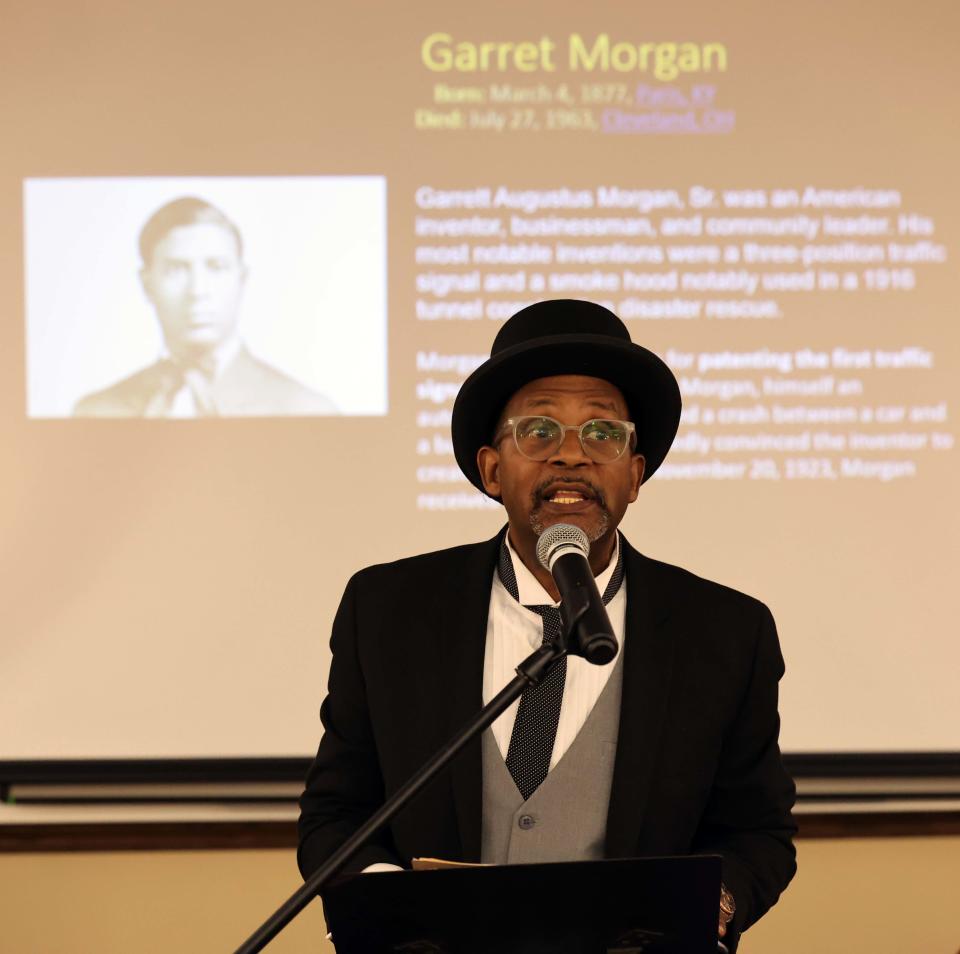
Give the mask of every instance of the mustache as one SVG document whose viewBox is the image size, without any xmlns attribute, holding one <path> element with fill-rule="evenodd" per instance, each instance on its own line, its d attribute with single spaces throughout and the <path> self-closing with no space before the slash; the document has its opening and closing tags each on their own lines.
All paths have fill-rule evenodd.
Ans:
<svg viewBox="0 0 960 954">
<path fill-rule="evenodd" d="M 606 510 L 606 501 L 602 490 L 587 479 L 576 477 L 555 477 L 543 481 L 538 486 L 534 488 L 531 495 L 534 509 L 547 500 L 546 493 L 547 489 L 563 483 L 575 484 L 588 489 L 601 508 Z"/>
</svg>

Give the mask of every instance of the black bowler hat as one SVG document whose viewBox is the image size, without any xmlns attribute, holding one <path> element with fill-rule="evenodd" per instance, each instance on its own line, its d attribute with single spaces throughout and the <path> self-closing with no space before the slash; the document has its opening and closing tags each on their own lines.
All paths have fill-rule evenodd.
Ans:
<svg viewBox="0 0 960 954">
<path fill-rule="evenodd" d="M 512 395 L 530 381 L 554 375 L 577 374 L 600 378 L 617 386 L 626 398 L 630 416 L 637 428 L 637 451 L 646 457 L 644 481 L 653 475 L 665 457 L 675 437 L 680 421 L 681 399 L 678 383 L 668 366 L 654 353 L 631 342 L 630 334 L 623 322 L 609 310 L 592 302 L 565 299 L 538 302 L 519 311 L 502 326 L 493 343 L 491 357 L 466 379 L 456 398 L 452 414 L 452 437 L 456 461 L 473 486 L 484 490 L 476 460 L 478 448 L 491 443 L 498 418 Z"/>
</svg>

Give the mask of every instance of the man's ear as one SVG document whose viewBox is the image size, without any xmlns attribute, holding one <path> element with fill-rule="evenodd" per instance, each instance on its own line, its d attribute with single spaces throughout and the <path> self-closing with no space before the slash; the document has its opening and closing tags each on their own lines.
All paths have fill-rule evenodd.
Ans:
<svg viewBox="0 0 960 954">
<path fill-rule="evenodd" d="M 487 494 L 499 500 L 501 493 L 499 471 L 499 453 L 493 446 L 483 446 L 478 450 L 476 460 L 482 483 Z"/>
<path fill-rule="evenodd" d="M 638 454 L 633 454 L 631 458 L 631 491 L 629 501 L 631 503 L 635 502 L 638 496 L 640 486 L 642 482 L 645 471 L 645 456 Z"/>
</svg>

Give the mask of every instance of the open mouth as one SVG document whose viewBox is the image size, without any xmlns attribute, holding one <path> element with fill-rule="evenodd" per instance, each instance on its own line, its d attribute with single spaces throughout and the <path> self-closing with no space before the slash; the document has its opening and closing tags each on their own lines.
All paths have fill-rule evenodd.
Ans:
<svg viewBox="0 0 960 954">
<path fill-rule="evenodd" d="M 577 483 L 553 483 L 544 488 L 539 495 L 541 500 L 547 503 L 565 507 L 573 507 L 583 504 L 591 503 L 597 500 L 598 495 L 592 488 L 585 484 Z"/>
<path fill-rule="evenodd" d="M 559 491 L 548 498 L 548 502 L 561 505 L 572 505 L 584 502 L 588 498 L 578 493 L 572 493 L 568 491 Z"/>
</svg>

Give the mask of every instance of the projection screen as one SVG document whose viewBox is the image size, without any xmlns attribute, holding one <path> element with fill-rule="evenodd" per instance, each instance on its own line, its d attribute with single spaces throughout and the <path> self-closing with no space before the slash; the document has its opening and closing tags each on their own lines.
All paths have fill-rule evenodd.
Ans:
<svg viewBox="0 0 960 954">
<path fill-rule="evenodd" d="M 494 535 L 504 512 L 466 483 L 452 459 L 448 419 L 460 381 L 484 359 L 504 318 L 539 298 L 587 298 L 610 306 L 678 375 L 685 403 L 681 429 L 671 454 L 628 514 L 622 530 L 640 551 L 757 596 L 773 609 L 788 666 L 780 697 L 786 753 L 940 753 L 960 751 L 957 567 L 960 518 L 955 416 L 960 387 L 956 107 L 958 7 L 936 2 L 765 4 L 329 4 L 292 0 L 277 4 L 15 4 L 1 39 L 7 143 L 1 155 L 2 473 L 4 629 L 0 642 L 0 761 L 308 756 L 317 746 L 331 621 L 347 579 L 362 566 Z M 226 332 L 231 344 L 209 369 L 171 372 L 179 347 Z"/>
</svg>

